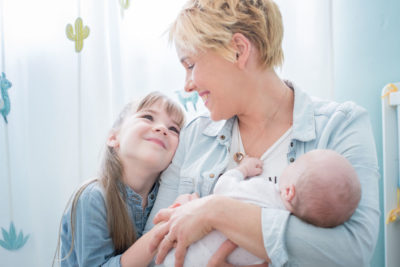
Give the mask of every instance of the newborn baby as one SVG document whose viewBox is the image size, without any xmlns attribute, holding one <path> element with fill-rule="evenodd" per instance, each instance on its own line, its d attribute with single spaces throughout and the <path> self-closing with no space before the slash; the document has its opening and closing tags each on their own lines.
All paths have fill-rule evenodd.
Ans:
<svg viewBox="0 0 400 267">
<path fill-rule="evenodd" d="M 285 168 L 277 183 L 262 176 L 262 170 L 263 162 L 256 158 L 244 157 L 239 166 L 228 171 L 220 177 L 215 186 L 214 194 L 227 196 L 266 208 L 273 208 L 286 209 L 299 218 L 310 224 L 321 227 L 336 227 L 349 219 L 357 207 L 361 196 L 361 187 L 356 173 L 352 166 L 343 156 L 332 150 L 313 150 L 298 158 L 295 162 Z M 214 231 L 209 234 L 189 247 L 184 262 L 184 267 L 206 266 L 211 257 L 226 239 L 224 235 L 218 231 Z M 235 265 L 248 265 L 266 262 L 239 247 L 228 256 L 228 262 Z M 174 266 L 175 256 L 175 248 L 169 252 L 164 262 L 164 266 Z"/>
</svg>

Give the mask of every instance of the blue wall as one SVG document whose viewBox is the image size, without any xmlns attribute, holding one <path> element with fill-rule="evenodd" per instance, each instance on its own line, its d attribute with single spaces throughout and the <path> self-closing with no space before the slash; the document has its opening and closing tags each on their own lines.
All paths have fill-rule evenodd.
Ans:
<svg viewBox="0 0 400 267">
<path fill-rule="evenodd" d="M 333 4 L 334 52 L 335 70 L 335 99 L 339 101 L 352 100 L 364 107 L 369 111 L 375 138 L 381 175 L 382 177 L 382 142 L 380 93 L 386 83 L 400 81 L 400 0 L 388 0 L 384 1 L 378 0 L 332 0 Z M 384 251 L 383 228 L 385 214 L 383 214 L 383 203 L 382 178 L 380 184 L 382 218 L 381 216 L 380 234 L 371 266 L 376 267 L 384 266 Z"/>
</svg>

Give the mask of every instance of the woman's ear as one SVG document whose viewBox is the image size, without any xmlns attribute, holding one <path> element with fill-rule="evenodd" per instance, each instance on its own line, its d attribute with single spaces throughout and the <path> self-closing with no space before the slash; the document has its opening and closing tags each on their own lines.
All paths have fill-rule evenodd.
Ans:
<svg viewBox="0 0 400 267">
<path fill-rule="evenodd" d="M 249 39 L 242 34 L 240 33 L 235 33 L 232 38 L 232 44 L 233 48 L 236 52 L 236 63 L 238 64 L 239 68 L 243 69 L 248 61 L 249 60 L 252 47 L 252 45 Z"/>
<path fill-rule="evenodd" d="M 106 144 L 110 147 L 117 148 L 119 147 L 118 132 L 114 130 L 112 130 L 109 135 L 107 139 Z"/>
</svg>

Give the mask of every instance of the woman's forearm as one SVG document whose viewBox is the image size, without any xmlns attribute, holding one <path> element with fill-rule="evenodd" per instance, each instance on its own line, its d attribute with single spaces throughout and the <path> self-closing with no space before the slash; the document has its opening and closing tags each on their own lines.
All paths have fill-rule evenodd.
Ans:
<svg viewBox="0 0 400 267">
<path fill-rule="evenodd" d="M 210 197 L 208 204 L 209 213 L 207 219 L 213 228 L 221 232 L 229 239 L 240 247 L 245 249 L 255 255 L 268 261 L 270 260 L 264 246 L 261 221 L 261 207 L 227 197 L 214 195 Z"/>
<path fill-rule="evenodd" d="M 183 266 L 185 255 L 188 247 L 193 243 L 201 239 L 215 229 L 226 235 L 226 237 L 236 244 L 268 262 L 269 258 L 263 244 L 263 239 L 261 227 L 261 208 L 255 205 L 249 204 L 223 196 L 213 195 L 201 198 L 191 201 L 186 204 L 176 208 L 172 208 L 161 210 L 155 218 L 154 223 L 165 222 L 165 225 L 158 228 L 150 243 L 152 251 L 158 248 L 156 264 L 159 264 L 163 262 L 168 252 L 176 246 L 175 261 L 176 266 Z M 168 234 L 167 238 L 163 237 Z"/>
</svg>

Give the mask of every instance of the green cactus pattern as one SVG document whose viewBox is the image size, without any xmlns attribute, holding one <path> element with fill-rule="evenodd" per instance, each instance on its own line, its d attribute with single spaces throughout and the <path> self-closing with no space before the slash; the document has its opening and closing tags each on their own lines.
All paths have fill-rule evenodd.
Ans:
<svg viewBox="0 0 400 267">
<path fill-rule="evenodd" d="M 74 41 L 75 43 L 75 51 L 78 53 L 82 50 L 83 46 L 83 41 L 88 37 L 90 32 L 89 27 L 85 26 L 83 28 L 83 23 L 81 18 L 79 17 L 78 17 L 75 22 L 75 33 L 74 35 L 74 30 L 71 24 L 66 25 L 66 34 L 69 40 Z"/>
<path fill-rule="evenodd" d="M 130 0 L 121 0 L 119 1 L 122 8 L 123 9 L 128 9 L 130 5 Z"/>
</svg>

